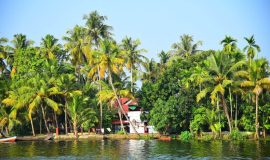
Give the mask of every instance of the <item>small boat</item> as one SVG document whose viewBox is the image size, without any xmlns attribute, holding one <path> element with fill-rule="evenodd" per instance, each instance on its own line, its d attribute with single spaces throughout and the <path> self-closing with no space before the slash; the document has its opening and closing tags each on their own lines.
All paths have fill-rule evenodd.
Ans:
<svg viewBox="0 0 270 160">
<path fill-rule="evenodd" d="M 0 142 L 15 142 L 17 137 L 15 135 L 14 137 L 0 138 Z"/>
<path fill-rule="evenodd" d="M 171 137 L 163 136 L 158 138 L 160 139 L 158 140 L 165 141 L 171 141 L 173 139 Z"/>
</svg>

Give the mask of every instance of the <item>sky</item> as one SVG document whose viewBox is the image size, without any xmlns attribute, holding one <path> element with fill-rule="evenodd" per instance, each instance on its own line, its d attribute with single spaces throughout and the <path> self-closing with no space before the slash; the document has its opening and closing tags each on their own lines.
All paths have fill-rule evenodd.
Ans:
<svg viewBox="0 0 270 160">
<path fill-rule="evenodd" d="M 182 0 L 138 0 L 134 1 L 120 0 L 28 0 L 0 0 L 0 37 L 5 37 L 12 40 L 14 34 L 19 33 L 26 34 L 28 38 L 35 41 L 35 45 L 39 45 L 41 38 L 50 33 L 60 40 L 65 34 L 67 30 L 71 29 L 77 24 L 84 25 L 83 15 L 91 12 L 97 10 L 100 14 L 108 17 L 107 24 L 112 26 L 115 39 L 119 42 L 126 36 L 130 36 L 135 39 L 139 38 L 142 44 L 141 47 L 147 50 L 146 56 L 158 60 L 157 54 L 163 50 L 166 51 L 170 50 L 172 43 L 177 42 L 181 34 L 188 34 L 192 35 L 195 41 L 202 40 L 204 45 L 200 48 L 205 50 L 212 49 L 222 49 L 220 42 L 227 34 L 237 39 L 239 48 L 243 48 L 246 44 L 243 38 L 248 37 L 254 34 L 256 41 L 261 47 L 261 51 L 260 56 L 266 57 L 270 60 L 270 0 Z"/>
</svg>

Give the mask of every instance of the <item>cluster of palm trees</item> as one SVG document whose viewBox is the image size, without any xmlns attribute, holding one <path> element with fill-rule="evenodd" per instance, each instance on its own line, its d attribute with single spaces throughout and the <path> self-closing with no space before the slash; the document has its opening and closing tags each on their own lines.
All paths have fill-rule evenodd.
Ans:
<svg viewBox="0 0 270 160">
<path fill-rule="evenodd" d="M 234 95 L 238 95 L 244 99 L 245 95 L 249 95 L 250 103 L 255 103 L 255 112 L 256 116 L 255 121 L 255 130 L 256 128 L 255 138 L 259 138 L 259 112 L 258 114 L 259 106 L 259 97 L 261 93 L 270 89 L 270 81 L 268 71 L 268 62 L 265 58 L 260 58 L 254 59 L 255 55 L 260 51 L 260 47 L 255 43 L 254 36 L 252 36 L 249 38 L 245 38 L 248 44 L 244 49 L 248 58 L 246 59 L 245 55 L 237 48 L 236 43 L 238 41 L 229 36 L 226 36 L 224 40 L 220 41 L 224 48 L 220 51 L 212 52 L 205 62 L 206 64 L 202 69 L 203 71 L 199 74 L 200 78 L 200 82 L 203 88 L 197 96 L 197 101 L 200 101 L 205 96 L 209 95 L 213 106 L 220 98 L 229 129 L 230 133 L 234 128 L 232 124 L 233 119 L 232 110 L 232 98 Z M 229 100 L 230 104 L 230 110 L 226 101 Z M 237 130 L 237 125 L 235 127 Z"/>
<path fill-rule="evenodd" d="M 78 128 L 90 128 L 95 127 L 104 128 L 104 112 L 118 113 L 123 131 L 124 127 L 122 121 L 123 116 L 133 125 L 124 111 L 119 98 L 124 97 L 132 98 L 139 93 L 135 82 L 142 79 L 143 85 L 148 83 L 155 84 L 161 75 L 171 66 L 175 63 L 180 63 L 179 59 L 191 62 L 194 55 L 202 54 L 206 56 L 192 71 L 191 75 L 186 81 L 187 86 L 191 81 L 198 89 L 197 100 L 198 104 L 206 97 L 211 100 L 211 104 L 219 109 L 220 104 L 223 108 L 224 114 L 227 121 L 229 132 L 237 128 L 237 99 L 241 99 L 255 105 L 255 120 L 256 138 L 259 138 L 259 108 L 260 99 L 270 87 L 268 60 L 257 57 L 260 47 L 256 44 L 254 36 L 245 39 L 248 45 L 241 51 L 237 46 L 237 40 L 227 35 L 221 42 L 223 49 L 219 51 L 203 51 L 198 49 L 202 42 L 194 42 L 193 37 L 189 35 L 180 36 L 180 41 L 173 44 L 169 52 L 161 51 L 158 55 L 161 62 L 156 62 L 152 59 L 147 58 L 142 54 L 147 51 L 140 48 L 140 40 L 126 37 L 118 44 L 113 38 L 112 27 L 106 24 L 107 17 L 100 15 L 96 10 L 83 17 L 86 25 L 82 26 L 77 25 L 66 33 L 62 40 L 66 41 L 62 46 L 55 37 L 49 34 L 42 38 L 39 46 L 34 46 L 34 42 L 30 40 L 23 34 L 16 34 L 10 43 L 6 38 L 0 38 L 0 130 L 15 130 L 19 126 L 31 126 L 32 134 L 36 135 L 36 125 L 40 127 L 40 133 L 44 130 L 50 133 L 52 124 L 57 129 L 61 123 L 67 134 L 72 127 L 74 132 L 78 137 Z M 206 110 L 209 115 L 214 115 L 218 112 Z M 211 128 L 222 128 L 213 124 Z M 233 105 L 235 108 L 235 119 L 233 115 Z M 117 103 L 118 108 L 113 107 Z M 212 122 L 216 118 L 210 118 Z"/>
<path fill-rule="evenodd" d="M 129 120 L 122 107 L 119 98 L 124 97 L 134 98 L 135 85 L 146 58 L 141 54 L 146 51 L 140 48 L 140 41 L 127 37 L 119 44 L 112 38 L 112 26 L 105 24 L 106 16 L 102 16 L 96 11 L 82 17 L 86 21 L 85 26 L 76 25 L 73 29 L 67 31 L 67 35 L 62 38 L 66 43 L 62 46 L 54 36 L 48 35 L 41 39 L 40 46 L 35 47 L 33 41 L 28 40 L 24 34 L 17 34 L 11 42 L 11 46 L 7 45 L 8 40 L 4 38 L 1 39 L 1 91 L 1 110 L 4 116 L 0 116 L 0 129 L 12 130 L 15 125 L 10 125 L 12 121 L 20 123 L 31 123 L 32 133 L 35 136 L 35 127 L 40 117 L 42 117 L 46 131 L 51 132 L 49 122 L 54 120 L 54 126 L 59 127 L 58 119 L 64 115 L 65 128 L 65 132 L 68 133 L 69 124 L 73 125 L 72 127 L 76 136 L 78 127 L 95 127 L 98 123 L 100 128 L 103 128 L 103 116 L 104 106 L 109 107 L 113 110 L 116 108 L 111 107 L 114 102 L 118 102 L 120 119 L 124 115 Z M 130 73 L 130 82 L 125 81 L 128 77 L 124 70 L 125 67 Z M 4 84 L 4 80 L 8 80 L 10 84 Z M 99 104 L 99 111 L 96 109 Z M 8 116 L 9 121 L 5 120 Z M 100 115 L 97 116 L 98 111 Z"/>
</svg>

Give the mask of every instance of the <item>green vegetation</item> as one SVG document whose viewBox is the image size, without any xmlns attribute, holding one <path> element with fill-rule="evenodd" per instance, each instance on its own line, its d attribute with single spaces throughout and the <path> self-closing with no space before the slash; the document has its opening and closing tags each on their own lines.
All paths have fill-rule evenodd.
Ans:
<svg viewBox="0 0 270 160">
<path fill-rule="evenodd" d="M 260 48 L 256 43 L 254 36 L 243 38 L 248 44 L 242 49 L 237 47 L 237 40 L 230 36 L 226 36 L 219 44 L 223 45 L 221 50 L 200 50 L 203 41 L 194 42 L 193 37 L 187 34 L 180 36 L 180 41 L 172 44 L 171 50 L 158 52 L 159 62 L 145 57 L 146 50 L 140 47 L 140 40 L 126 36 L 120 43 L 114 40 L 112 27 L 106 24 L 107 18 L 96 11 L 84 16 L 85 26 L 76 25 L 73 29 L 67 31 L 63 39 L 65 44 L 60 44 L 54 36 L 49 34 L 41 39 L 41 43 L 37 46 L 23 34 L 15 34 L 13 40 L 9 41 L 5 38 L 0 38 L 0 130 L 13 134 L 24 135 L 53 132 L 55 128 L 60 128 L 60 133 L 67 133 L 72 131 L 78 137 L 78 130 L 89 130 L 93 128 L 111 128 L 111 121 L 116 115 L 124 112 L 119 99 L 125 97 L 132 98 L 139 98 L 139 105 L 146 111 L 141 118 L 147 120 L 162 134 L 181 134 L 181 140 L 188 140 L 193 137 L 204 137 L 208 140 L 224 136 L 224 131 L 230 132 L 229 138 L 239 140 L 251 135 L 246 135 L 241 132 L 254 132 L 255 138 L 259 139 L 261 130 L 265 137 L 270 128 L 270 112 L 269 93 L 270 85 L 268 60 L 259 56 Z M 125 134 L 121 115 L 120 120 L 122 129 L 118 134 Z M 142 87 L 138 88 L 136 81 L 142 81 Z M 120 108 L 112 107 L 116 102 Z M 130 121 L 128 116 L 124 114 L 127 120 Z M 211 135 L 205 133 L 211 131 Z"/>
</svg>

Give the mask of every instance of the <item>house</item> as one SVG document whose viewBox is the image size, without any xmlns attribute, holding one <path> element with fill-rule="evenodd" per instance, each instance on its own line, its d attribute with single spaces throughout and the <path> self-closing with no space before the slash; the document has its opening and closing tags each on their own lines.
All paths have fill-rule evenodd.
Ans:
<svg viewBox="0 0 270 160">
<path fill-rule="evenodd" d="M 124 111 L 124 113 L 121 112 L 121 115 L 124 127 L 127 133 L 135 133 L 135 131 L 124 115 L 125 113 L 133 124 L 135 128 L 138 133 L 155 133 L 152 126 L 148 126 L 148 125 L 147 121 L 143 121 L 141 120 L 141 116 L 144 111 L 142 109 L 138 104 L 138 99 L 130 100 L 132 99 L 126 98 L 120 98 L 120 101 Z M 121 130 L 121 124 L 119 118 L 119 113 L 116 119 L 112 121 L 113 129 L 116 132 L 120 130 Z M 114 105 L 116 109 L 117 107 L 120 112 L 120 110 L 117 101 L 116 101 Z"/>
</svg>

